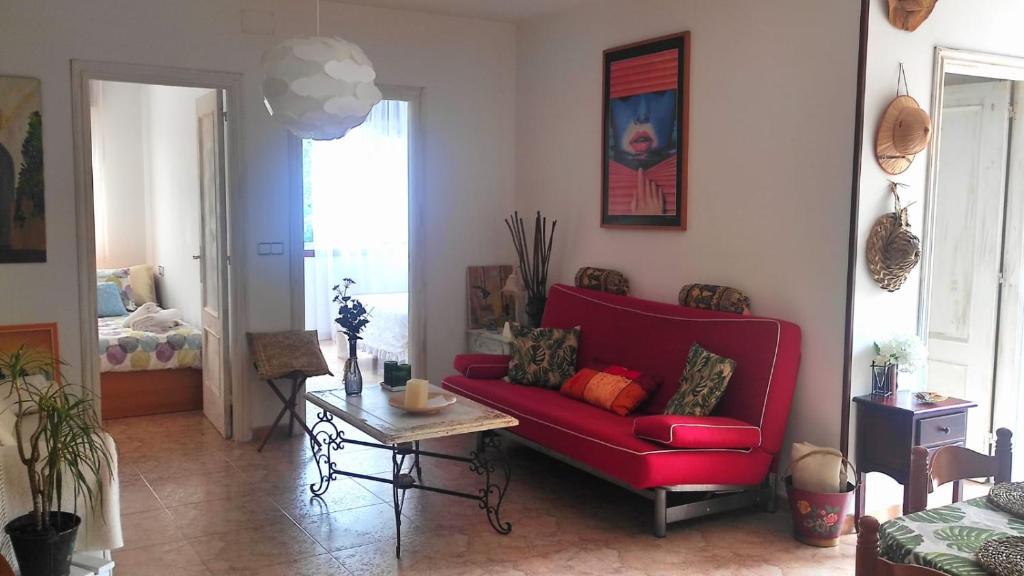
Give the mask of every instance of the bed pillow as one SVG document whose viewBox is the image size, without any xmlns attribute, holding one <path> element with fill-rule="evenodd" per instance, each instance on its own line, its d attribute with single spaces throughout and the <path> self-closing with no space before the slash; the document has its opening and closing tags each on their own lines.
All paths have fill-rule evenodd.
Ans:
<svg viewBox="0 0 1024 576">
<path fill-rule="evenodd" d="M 122 301 L 126 309 L 130 312 L 135 310 L 136 306 L 132 298 L 132 289 L 130 281 L 130 268 L 118 268 L 114 269 L 97 269 L 97 283 L 113 283 L 119 288 Z"/>
<path fill-rule="evenodd" d="M 122 300 L 122 296 L 121 291 L 117 285 L 111 282 L 103 282 L 97 284 L 97 311 L 99 317 L 126 316 L 128 312 Z"/>
<path fill-rule="evenodd" d="M 710 352 L 694 342 L 689 352 L 685 368 L 680 381 L 680 388 L 668 403 L 664 413 L 668 415 L 689 416 L 706 416 L 710 414 L 724 394 L 729 381 L 736 368 L 736 361 Z"/>
<path fill-rule="evenodd" d="M 579 329 L 575 328 L 566 330 L 553 328 L 530 328 L 517 325 L 512 327 L 511 355 L 507 379 L 514 383 L 558 390 L 576 371 L 576 363 L 579 338 Z"/>
<path fill-rule="evenodd" d="M 620 366 L 610 365 L 596 365 L 581 369 L 560 388 L 561 394 L 587 403 L 622 416 L 628 415 L 656 391 L 659 383 L 652 377 Z"/>
<path fill-rule="evenodd" d="M 158 303 L 155 286 L 153 270 L 153 266 L 148 264 L 129 267 L 128 281 L 131 292 L 130 294 L 132 303 L 137 307 L 149 302 Z"/>
</svg>

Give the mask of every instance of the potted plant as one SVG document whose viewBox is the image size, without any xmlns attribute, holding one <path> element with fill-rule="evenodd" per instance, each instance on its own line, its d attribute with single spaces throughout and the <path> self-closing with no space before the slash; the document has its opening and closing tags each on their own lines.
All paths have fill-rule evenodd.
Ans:
<svg viewBox="0 0 1024 576">
<path fill-rule="evenodd" d="M 359 368 L 356 348 L 361 333 L 368 324 L 371 313 L 359 300 L 348 294 L 350 287 L 356 283 L 352 278 L 344 278 L 342 284 L 332 287 L 335 294 L 333 301 L 338 304 L 338 316 L 335 320 L 347 338 L 349 352 L 349 356 L 346 360 L 343 373 L 343 380 L 347 396 L 361 394 L 362 388 L 362 376 Z"/>
<path fill-rule="evenodd" d="M 886 340 L 874 343 L 875 356 L 872 363 L 873 374 L 873 393 L 879 393 L 885 395 L 895 393 L 898 389 L 898 372 L 911 373 L 923 367 L 927 358 L 927 350 L 919 337 L 913 334 L 905 334 L 893 336 Z"/>
<path fill-rule="evenodd" d="M 558 220 L 553 220 L 549 230 L 547 218 L 538 211 L 535 218 L 532 248 L 522 219 L 516 210 L 511 217 L 504 220 L 511 234 L 519 265 L 519 269 L 527 295 L 525 312 L 531 326 L 535 328 L 540 326 L 547 300 L 547 281 L 552 251 L 553 237 Z"/>
<path fill-rule="evenodd" d="M 11 402 L 8 410 L 15 410 L 14 431 L 19 456 L 26 469 L 33 507 L 30 512 L 8 522 L 4 530 L 10 537 L 22 576 L 65 576 L 69 574 L 74 542 L 81 519 L 76 513 L 79 497 L 91 508 L 103 500 L 101 476 L 112 476 L 112 458 L 100 433 L 101 428 L 92 400 L 83 390 L 66 382 L 54 368 L 56 361 L 47 354 L 30 352 L 24 346 L 13 352 L 0 355 L 0 392 Z M 62 500 L 67 486 L 73 495 L 72 511 L 66 511 Z"/>
</svg>

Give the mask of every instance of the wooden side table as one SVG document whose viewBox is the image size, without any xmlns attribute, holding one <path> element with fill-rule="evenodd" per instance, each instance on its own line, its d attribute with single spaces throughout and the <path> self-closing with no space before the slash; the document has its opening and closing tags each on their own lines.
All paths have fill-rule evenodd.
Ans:
<svg viewBox="0 0 1024 576">
<path fill-rule="evenodd" d="M 883 472 L 904 486 L 903 513 L 908 513 L 908 492 L 906 488 L 909 477 L 911 449 L 916 446 L 923 446 L 932 451 L 948 445 L 964 445 L 967 428 L 967 411 L 977 405 L 973 402 L 954 398 L 931 404 L 918 402 L 909 391 L 901 391 L 889 397 L 868 395 L 852 398 L 857 407 L 856 453 L 859 487 L 856 499 L 855 519 L 858 523 L 864 512 L 867 472 Z"/>
</svg>

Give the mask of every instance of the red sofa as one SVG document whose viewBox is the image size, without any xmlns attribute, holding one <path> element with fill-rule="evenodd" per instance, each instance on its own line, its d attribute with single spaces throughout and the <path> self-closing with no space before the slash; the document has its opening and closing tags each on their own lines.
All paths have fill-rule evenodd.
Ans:
<svg viewBox="0 0 1024 576">
<path fill-rule="evenodd" d="M 650 374 L 663 381 L 655 395 L 630 416 L 620 416 L 549 390 L 505 382 L 508 356 L 475 354 L 456 357 L 455 366 L 460 374 L 444 378 L 442 387 L 515 416 L 521 424 L 509 432 L 522 442 L 653 499 L 656 534 L 663 537 L 667 523 L 759 503 L 772 506 L 775 492 L 775 461 L 783 441 L 800 360 L 800 330 L 796 325 L 780 320 L 707 311 L 554 284 L 550 290 L 542 326 L 560 328 L 581 327 L 577 368 L 596 363 L 614 363 Z M 676 391 L 689 349 L 696 341 L 710 351 L 738 361 L 725 394 L 712 416 L 696 418 L 661 415 L 667 402 Z M 668 493 L 691 493 L 674 498 L 689 502 L 668 506 Z"/>
</svg>

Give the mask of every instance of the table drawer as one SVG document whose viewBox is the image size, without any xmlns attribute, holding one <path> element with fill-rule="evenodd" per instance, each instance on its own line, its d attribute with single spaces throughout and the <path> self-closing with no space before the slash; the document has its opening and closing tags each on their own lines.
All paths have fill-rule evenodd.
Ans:
<svg viewBox="0 0 1024 576">
<path fill-rule="evenodd" d="M 966 429 L 966 413 L 958 413 L 942 416 L 938 416 L 919 420 L 917 424 L 917 444 L 922 446 L 959 441 L 965 439 Z"/>
</svg>

